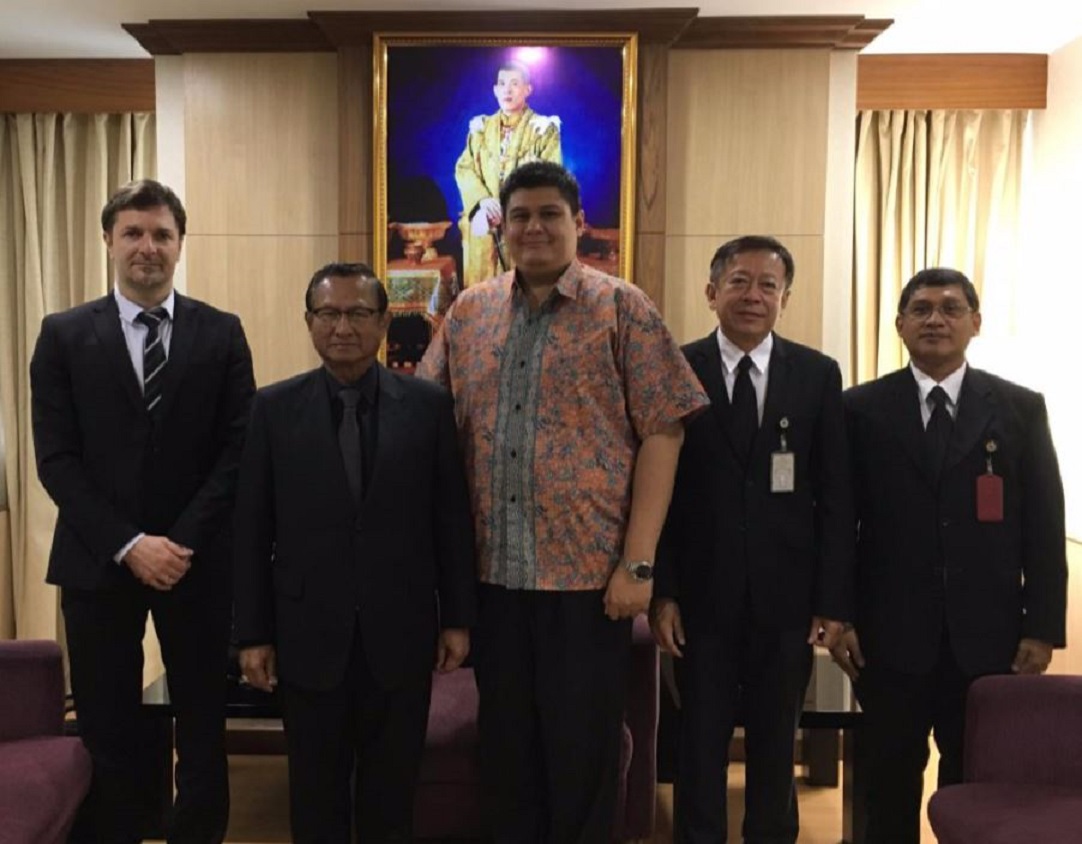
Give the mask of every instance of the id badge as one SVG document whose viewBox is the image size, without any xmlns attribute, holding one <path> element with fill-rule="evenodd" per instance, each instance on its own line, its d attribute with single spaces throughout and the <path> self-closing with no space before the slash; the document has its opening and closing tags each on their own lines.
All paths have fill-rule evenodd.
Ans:
<svg viewBox="0 0 1082 844">
<path fill-rule="evenodd" d="M 985 442 L 986 462 L 986 472 L 978 476 L 976 480 L 976 514 L 978 522 L 993 523 L 1003 522 L 1004 517 L 1004 485 L 1002 476 L 995 474 L 993 461 L 999 445 L 994 438 Z"/>
<path fill-rule="evenodd" d="M 771 454 L 771 478 L 770 489 L 772 493 L 790 493 L 795 491 L 795 453 L 788 451 L 776 451 Z"/>
<path fill-rule="evenodd" d="M 1004 517 L 1003 479 L 1000 475 L 986 473 L 978 476 L 976 480 L 976 498 L 977 520 L 981 522 L 1002 522 Z"/>
</svg>

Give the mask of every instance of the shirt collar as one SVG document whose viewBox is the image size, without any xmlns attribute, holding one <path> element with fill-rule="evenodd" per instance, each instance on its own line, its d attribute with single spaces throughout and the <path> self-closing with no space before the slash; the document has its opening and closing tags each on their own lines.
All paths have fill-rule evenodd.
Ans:
<svg viewBox="0 0 1082 844">
<path fill-rule="evenodd" d="M 920 401 L 925 405 L 932 389 L 937 386 L 941 386 L 946 393 L 951 407 L 956 407 L 967 367 L 967 363 L 965 361 L 953 372 L 940 382 L 937 382 L 917 367 L 915 363 L 910 360 L 910 370 L 918 386 Z"/>
<path fill-rule="evenodd" d="M 583 279 L 584 267 L 577 259 L 573 260 L 557 280 L 554 290 L 562 296 L 572 300 L 577 299 Z M 514 270 L 511 274 L 511 290 L 521 296 L 525 294 L 518 271 Z"/>
<path fill-rule="evenodd" d="M 345 388 L 352 388 L 357 389 L 366 401 L 369 408 L 374 407 L 378 388 L 378 366 L 374 362 L 357 382 L 349 383 L 341 383 L 326 367 L 322 367 L 329 395 L 332 400 L 336 400 L 339 391 Z"/>
<path fill-rule="evenodd" d="M 124 296 L 120 291 L 118 286 L 114 286 L 113 292 L 122 320 L 129 324 L 135 323 L 135 318 L 147 309 Z M 170 320 L 174 318 L 175 292 L 172 288 L 167 297 L 159 306 L 165 309 Z"/>
<path fill-rule="evenodd" d="M 745 352 L 727 338 L 720 327 L 715 331 L 724 369 L 727 374 L 734 372 Z M 754 369 L 759 373 L 766 373 L 773 348 L 773 334 L 771 331 L 754 349 L 747 353 L 751 357 Z"/>
</svg>

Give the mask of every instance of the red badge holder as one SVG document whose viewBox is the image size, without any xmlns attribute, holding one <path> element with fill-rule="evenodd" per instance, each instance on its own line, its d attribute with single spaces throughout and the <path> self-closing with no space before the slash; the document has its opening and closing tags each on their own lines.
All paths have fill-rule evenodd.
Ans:
<svg viewBox="0 0 1082 844">
<path fill-rule="evenodd" d="M 990 440 L 985 443 L 986 457 L 986 472 L 978 476 L 976 480 L 976 515 L 979 522 L 991 523 L 1002 522 L 1004 518 L 1004 485 L 1002 476 L 995 474 L 992 458 L 998 447 L 995 440 Z"/>
</svg>

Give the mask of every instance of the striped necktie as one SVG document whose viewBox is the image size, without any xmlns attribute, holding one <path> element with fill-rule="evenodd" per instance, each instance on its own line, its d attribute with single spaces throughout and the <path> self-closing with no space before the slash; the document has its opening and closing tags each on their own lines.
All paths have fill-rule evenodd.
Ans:
<svg viewBox="0 0 1082 844">
<path fill-rule="evenodd" d="M 161 323 L 169 317 L 165 308 L 159 306 L 136 315 L 135 321 L 147 327 L 147 333 L 144 341 L 143 360 L 143 389 L 145 405 L 149 413 L 153 415 L 161 399 L 162 393 L 162 378 L 166 361 L 166 354 L 160 331 Z"/>
</svg>

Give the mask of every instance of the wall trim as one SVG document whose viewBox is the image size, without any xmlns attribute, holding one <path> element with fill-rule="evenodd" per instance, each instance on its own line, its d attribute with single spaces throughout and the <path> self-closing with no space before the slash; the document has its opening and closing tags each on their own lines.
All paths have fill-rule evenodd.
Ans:
<svg viewBox="0 0 1082 844">
<path fill-rule="evenodd" d="M 0 113 L 104 113 L 149 112 L 155 110 L 155 69 L 153 59 L 49 59 L 19 60 L 0 60 Z"/>
<path fill-rule="evenodd" d="M 1045 109 L 1047 101 L 1048 56 L 1043 54 L 874 54 L 858 56 L 857 91 L 857 107 L 861 110 L 886 109 Z"/>
</svg>

